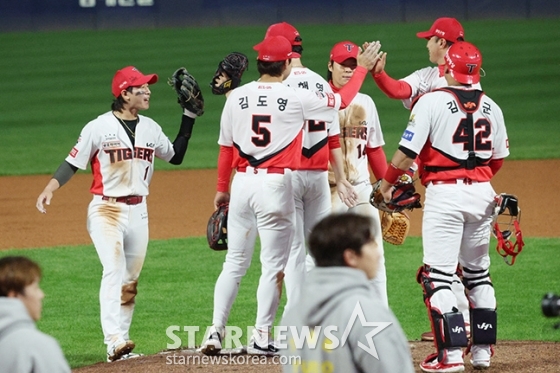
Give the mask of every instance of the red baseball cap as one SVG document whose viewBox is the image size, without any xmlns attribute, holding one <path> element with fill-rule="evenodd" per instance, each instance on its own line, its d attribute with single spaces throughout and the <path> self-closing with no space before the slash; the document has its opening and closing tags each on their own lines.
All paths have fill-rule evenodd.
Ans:
<svg viewBox="0 0 560 373">
<path fill-rule="evenodd" d="M 434 22 L 429 31 L 419 32 L 417 33 L 417 37 L 422 38 L 429 39 L 434 36 L 447 40 L 451 42 L 457 42 L 459 38 L 464 38 L 464 30 L 462 26 L 458 20 L 454 18 L 444 17 L 443 18 L 439 18 Z"/>
<path fill-rule="evenodd" d="M 359 47 L 355 44 L 349 41 L 343 41 L 334 45 L 330 53 L 330 60 L 341 64 L 347 59 L 352 58 L 357 59 L 359 52 Z"/>
<path fill-rule="evenodd" d="M 253 47 L 258 53 L 257 59 L 263 61 L 268 62 L 272 62 L 283 61 L 289 59 L 293 57 L 292 47 L 289 41 L 285 37 L 281 36 L 272 36 L 266 38 L 260 43 Z"/>
<path fill-rule="evenodd" d="M 119 97 L 122 91 L 127 89 L 128 87 L 141 86 L 145 84 L 155 84 L 158 80 L 158 76 L 155 74 L 143 75 L 138 69 L 133 66 L 129 66 L 117 71 L 113 78 L 112 85 L 112 93 L 114 97 Z"/>
<path fill-rule="evenodd" d="M 280 23 L 272 24 L 267 30 L 265 35 L 265 39 L 272 36 L 283 36 L 289 41 L 292 46 L 298 46 L 302 44 L 302 40 L 299 33 L 295 27 L 285 21 Z M 299 53 L 293 52 L 292 58 L 300 58 L 301 56 Z M 259 45 L 257 44 L 255 48 Z"/>
</svg>

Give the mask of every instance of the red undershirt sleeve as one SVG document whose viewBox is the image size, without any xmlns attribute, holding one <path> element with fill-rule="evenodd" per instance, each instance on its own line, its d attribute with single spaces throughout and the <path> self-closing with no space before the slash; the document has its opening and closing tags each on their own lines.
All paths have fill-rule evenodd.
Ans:
<svg viewBox="0 0 560 373">
<path fill-rule="evenodd" d="M 489 166 L 494 176 L 500 170 L 503 164 L 504 160 L 505 159 L 493 159 L 489 162 Z"/>
<path fill-rule="evenodd" d="M 340 143 L 340 139 L 338 135 L 328 136 L 328 141 L 329 149 L 331 150 L 336 149 L 341 147 Z"/>
<path fill-rule="evenodd" d="M 351 79 L 337 92 L 341 97 L 341 105 L 340 110 L 346 108 L 352 101 L 359 91 L 366 76 L 368 71 L 365 67 L 359 66 L 355 70 L 353 75 Z"/>
<path fill-rule="evenodd" d="M 382 147 L 377 147 L 375 148 L 366 148 L 366 153 L 368 160 L 368 162 L 376 179 L 378 180 L 382 179 L 385 175 L 387 168 L 387 161 L 386 156 Z"/>
<path fill-rule="evenodd" d="M 385 71 L 380 72 L 382 73 L 376 74 L 372 74 L 374 80 L 378 86 L 389 98 L 396 99 L 406 99 L 410 98 L 412 94 L 412 90 L 411 86 L 407 83 L 401 80 L 396 80 L 387 75 Z"/>
<path fill-rule="evenodd" d="M 228 192 L 231 177 L 232 169 L 233 151 L 233 147 L 221 146 L 220 145 L 220 149 L 218 159 L 218 171 L 217 192 Z"/>
</svg>

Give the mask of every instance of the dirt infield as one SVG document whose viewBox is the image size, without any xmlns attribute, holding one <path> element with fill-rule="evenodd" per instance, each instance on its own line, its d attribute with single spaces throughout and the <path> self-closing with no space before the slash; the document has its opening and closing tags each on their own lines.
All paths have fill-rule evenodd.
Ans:
<svg viewBox="0 0 560 373">
<path fill-rule="evenodd" d="M 46 215 L 40 214 L 35 208 L 35 200 L 51 176 L 0 177 L 0 184 L 2 213 L 0 217 L 0 249 L 47 247 L 65 245 L 91 244 L 86 228 L 86 210 L 91 197 L 89 191 L 91 175 L 80 173 L 56 193 Z M 212 202 L 215 192 L 216 170 L 194 170 L 190 171 L 157 171 L 154 177 L 148 202 L 150 217 L 150 239 L 162 239 L 205 235 L 207 220 L 213 210 Z M 527 237 L 559 237 L 560 215 L 560 198 L 548 198 L 544 201 L 542 196 L 554 196 L 560 181 L 560 174 L 549 171 L 560 169 L 560 160 L 540 161 L 507 161 L 492 183 L 496 191 L 518 195 L 522 212 L 523 235 Z M 559 372 L 560 343 L 500 341 L 497 346 L 497 354 L 492 363 L 491 372 Z M 275 364 L 261 365 L 203 365 L 167 364 L 166 355 L 155 355 L 111 364 L 99 364 L 74 370 L 81 373 L 106 372 L 271 372 L 281 372 L 281 367 Z M 430 343 L 417 342 L 412 352 L 416 366 L 433 348 Z M 411 235 L 421 236 L 421 211 L 414 211 L 411 215 L 412 222 Z M 465 371 L 469 372 L 473 369 L 467 363 Z M 544 216 L 547 220 L 546 225 L 541 221 Z"/>
<path fill-rule="evenodd" d="M 35 200 L 51 176 L 0 177 L 2 212 L 0 216 L 0 249 L 44 247 L 67 245 L 90 244 L 91 242 L 86 230 L 86 210 L 91 197 L 89 190 L 92 175 L 80 173 L 55 193 L 51 206 L 47 206 L 47 215 L 40 214 L 35 208 Z M 213 200 L 215 193 L 216 170 L 195 170 L 191 171 L 157 171 L 153 179 L 148 203 L 150 216 L 150 239 L 162 239 L 205 235 L 207 220 L 213 210 Z M 560 174 L 549 171 L 560 169 L 560 160 L 547 160 L 545 161 L 507 161 L 492 183 L 497 193 L 505 192 L 518 195 L 522 212 L 523 232 L 525 236 L 560 237 L 560 231 L 554 229 L 560 226 L 560 199 L 547 197 L 545 202 L 542 196 L 554 196 L 560 183 Z M 411 235 L 420 236 L 421 230 L 421 210 L 411 212 L 412 223 Z M 546 225 L 541 222 L 542 216 L 547 218 Z"/>
<path fill-rule="evenodd" d="M 100 363 L 94 365 L 73 370 L 74 373 L 110 373 L 114 372 L 149 373 L 182 373 L 186 372 L 199 373 L 231 373 L 235 372 L 260 373 L 282 373 L 282 367 L 271 358 L 264 359 L 251 360 L 252 356 L 242 355 L 237 357 L 233 356 L 229 359 L 220 359 L 221 364 L 201 364 L 202 355 L 188 351 L 141 357 L 135 359 L 108 364 Z M 560 356 L 560 343 L 505 341 L 499 341 L 495 348 L 495 355 L 487 372 L 492 373 L 503 373 L 507 372 L 524 373 L 552 373 L 560 371 L 558 356 Z M 417 365 L 428 355 L 433 352 L 434 346 L 429 342 L 419 342 L 411 345 L 414 365 L 418 373 L 422 372 Z M 478 372 L 481 370 L 474 370 L 470 364 L 468 358 L 465 358 L 465 372 Z"/>
</svg>

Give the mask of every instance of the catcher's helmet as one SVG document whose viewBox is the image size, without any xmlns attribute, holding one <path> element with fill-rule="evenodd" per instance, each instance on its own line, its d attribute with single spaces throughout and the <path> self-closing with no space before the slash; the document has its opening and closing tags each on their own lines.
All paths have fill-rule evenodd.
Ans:
<svg viewBox="0 0 560 373">
<path fill-rule="evenodd" d="M 459 82 L 463 84 L 474 84 L 479 82 L 480 78 L 480 71 L 482 63 L 482 56 L 479 50 L 473 44 L 462 41 L 453 44 L 448 50 L 445 56 L 445 63 L 452 77 Z"/>
</svg>

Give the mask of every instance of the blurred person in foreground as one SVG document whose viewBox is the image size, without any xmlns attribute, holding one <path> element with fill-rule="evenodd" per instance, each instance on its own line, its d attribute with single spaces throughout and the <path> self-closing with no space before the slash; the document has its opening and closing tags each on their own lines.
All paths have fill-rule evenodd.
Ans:
<svg viewBox="0 0 560 373">
<path fill-rule="evenodd" d="M 70 368 L 57 341 L 52 337 L 38 330 L 35 324 L 41 317 L 42 305 L 44 294 L 39 284 L 41 277 L 41 270 L 38 264 L 23 256 L 7 256 L 0 259 L 0 373 L 50 373 L 71 372 Z"/>
<path fill-rule="evenodd" d="M 284 365 L 284 372 L 302 372 L 311 367 L 321 367 L 323 371 L 340 372 L 366 372 L 403 373 L 414 372 L 409 345 L 402 329 L 394 314 L 378 297 L 372 287 L 370 280 L 376 276 L 380 261 L 379 244 L 376 239 L 379 235 L 372 231 L 374 226 L 370 217 L 352 213 L 331 214 L 314 226 L 309 239 L 309 248 L 317 266 L 310 271 L 303 287 L 299 306 L 289 311 L 282 320 L 281 325 L 284 335 L 277 335 L 278 342 L 287 345 L 281 352 L 290 363 Z M 312 332 L 306 342 L 298 346 L 297 340 L 302 340 L 306 327 Z"/>
</svg>

